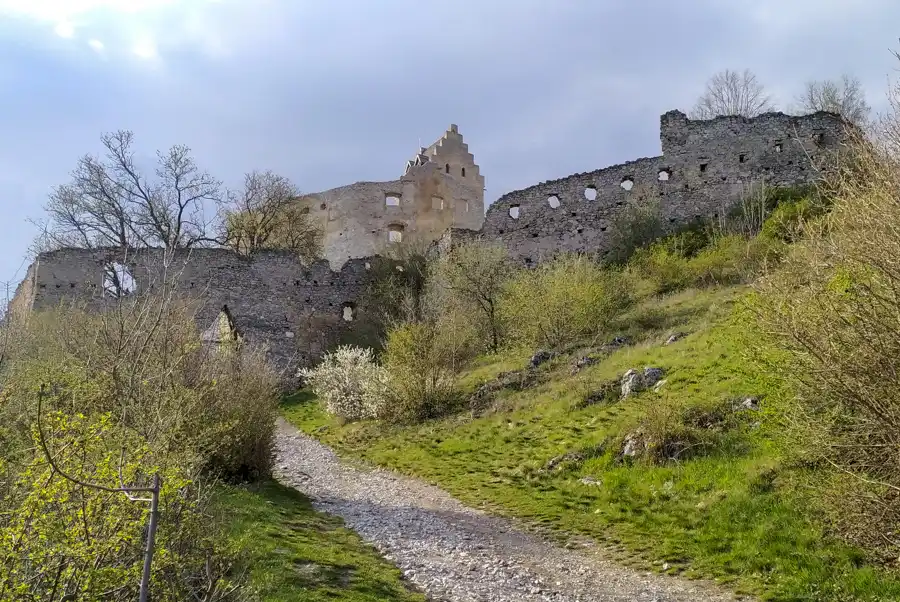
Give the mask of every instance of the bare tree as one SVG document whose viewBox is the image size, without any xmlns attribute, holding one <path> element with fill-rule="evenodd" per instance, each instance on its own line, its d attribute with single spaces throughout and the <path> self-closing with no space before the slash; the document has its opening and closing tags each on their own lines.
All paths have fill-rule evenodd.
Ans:
<svg viewBox="0 0 900 602">
<path fill-rule="evenodd" d="M 798 111 L 805 114 L 820 111 L 827 111 L 839 114 L 848 121 L 864 128 L 868 123 L 871 108 L 866 101 L 864 92 L 859 79 L 845 74 L 840 81 L 832 80 L 825 80 L 811 81 L 806 83 L 803 93 L 797 97 Z"/>
<path fill-rule="evenodd" d="M 770 96 L 766 92 L 764 87 L 750 70 L 739 72 L 727 69 L 714 75 L 708 80 L 705 91 L 698 100 L 691 113 L 691 119 L 709 119 L 719 116 L 739 115 L 746 117 L 754 117 L 765 112 L 774 110 L 774 105 Z"/>
<path fill-rule="evenodd" d="M 48 215 L 45 231 L 47 244 L 54 247 L 65 246 L 89 247 L 108 246 L 127 248 L 143 246 L 161 246 L 167 249 L 186 248 L 213 241 L 206 234 L 211 221 L 207 217 L 208 206 L 220 200 L 221 183 L 208 173 L 199 169 L 186 146 L 175 145 L 165 152 L 157 152 L 157 165 L 153 179 L 144 175 L 135 163 L 132 132 L 121 130 L 102 135 L 101 140 L 106 152 L 103 157 L 85 155 L 79 160 L 69 183 L 54 189 L 45 208 Z"/>
<path fill-rule="evenodd" d="M 220 241 L 239 252 L 250 254 L 266 249 L 284 249 L 297 252 L 303 260 L 314 260 L 321 255 L 322 240 L 321 231 L 311 222 L 308 209 L 301 200 L 298 188 L 287 178 L 269 171 L 263 172 L 254 171 L 245 175 L 244 186 L 240 193 L 229 195 L 221 225 Z"/>
</svg>

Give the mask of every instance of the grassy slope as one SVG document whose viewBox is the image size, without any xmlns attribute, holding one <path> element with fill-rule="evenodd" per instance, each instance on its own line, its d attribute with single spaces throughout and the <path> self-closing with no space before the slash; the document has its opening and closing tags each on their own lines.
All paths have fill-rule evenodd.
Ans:
<svg viewBox="0 0 900 602">
<path fill-rule="evenodd" d="M 306 498 L 297 492 L 270 481 L 259 486 L 227 489 L 217 498 L 232 518 L 232 538 L 250 554 L 250 581 L 259 591 L 261 600 L 285 602 L 296 601 L 310 602 L 323 601 L 363 602 L 385 601 L 424 602 L 424 596 L 411 592 L 402 580 L 400 571 L 379 557 L 377 552 L 344 526 L 341 520 L 314 511 Z"/>
<path fill-rule="evenodd" d="M 652 299 L 634 311 L 622 325 L 624 331 L 645 341 L 615 353 L 604 361 L 570 377 L 566 360 L 549 365 L 550 381 L 526 391 L 507 394 L 496 403 L 496 412 L 474 420 L 462 415 L 417 426 L 391 428 L 367 423 L 339 426 L 305 393 L 286 401 L 284 411 L 289 420 L 345 453 L 425 478 L 470 503 L 523 518 L 556 534 L 593 536 L 624 562 L 658 568 L 668 561 L 670 572 L 717 578 L 738 591 L 756 593 L 773 600 L 900 600 L 900 580 L 864 566 L 861 554 L 826 538 L 808 502 L 793 486 L 790 469 L 780 465 L 778 453 L 766 433 L 773 421 L 763 420 L 760 427 L 744 429 L 711 455 L 667 466 L 625 465 L 613 461 L 614 450 L 557 473 L 537 471 L 553 456 L 598 444 L 607 437 L 626 434 L 650 406 L 676 407 L 713 405 L 738 395 L 774 395 L 776 384 L 750 369 L 726 321 L 731 303 L 745 291 L 739 287 L 708 291 L 687 291 L 661 301 Z M 632 400 L 577 410 L 572 405 L 586 390 L 631 368 L 647 365 L 665 367 L 668 380 L 659 395 L 648 391 Z M 525 355 L 485 358 L 462 378 L 469 390 L 502 371 L 523 367 Z M 662 346 L 666 331 L 678 328 L 692 334 L 671 346 Z M 601 480 L 601 486 L 579 483 L 586 475 Z"/>
</svg>

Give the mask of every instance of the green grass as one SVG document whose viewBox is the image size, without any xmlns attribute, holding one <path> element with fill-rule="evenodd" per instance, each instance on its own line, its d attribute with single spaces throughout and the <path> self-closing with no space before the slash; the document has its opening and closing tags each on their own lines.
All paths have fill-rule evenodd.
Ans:
<svg viewBox="0 0 900 602">
<path fill-rule="evenodd" d="M 250 581 L 264 601 L 297 602 L 335 601 L 352 602 L 385 601 L 424 602 L 424 596 L 411 591 L 402 579 L 400 571 L 381 558 L 375 549 L 362 541 L 355 533 L 344 527 L 340 519 L 316 512 L 302 494 L 273 482 L 267 482 L 256 486 L 224 489 L 216 499 L 230 519 L 232 540 L 249 554 Z"/>
<path fill-rule="evenodd" d="M 767 600 L 900 600 L 900 578 L 865 564 L 862 553 L 829 538 L 815 509 L 815 496 L 796 487 L 795 472 L 781 461 L 772 410 L 779 393 L 778 383 L 751 368 L 729 318 L 731 305 L 747 290 L 741 286 L 714 290 L 686 291 L 662 300 L 652 299 L 636 307 L 618 326 L 637 343 L 570 377 L 566 358 L 552 362 L 545 368 L 550 378 L 533 389 L 501 395 L 493 411 L 475 420 L 463 414 L 414 426 L 399 427 L 368 423 L 340 425 L 329 418 L 310 394 L 302 391 L 286 400 L 282 411 L 290 421 L 343 453 L 414 475 L 443 487 L 466 502 L 499 513 L 521 517 L 538 530 L 556 537 L 590 536 L 623 563 L 660 570 L 665 561 L 669 572 L 718 580 L 738 592 L 756 594 Z M 716 448 L 695 459 L 660 466 L 616 461 L 614 448 L 554 473 L 540 470 L 549 459 L 572 450 L 596 448 L 601 442 L 620 439 L 654 407 L 712 407 L 736 396 L 764 395 L 764 411 L 747 419 Z M 645 392 L 633 399 L 575 409 L 575 403 L 586 392 L 632 367 L 663 366 L 667 380 L 660 393 Z M 523 366 L 528 354 L 524 352 L 480 359 L 461 379 L 468 391 L 502 371 Z M 691 334 L 673 345 L 662 346 L 668 332 L 677 329 Z M 578 482 L 587 475 L 599 480 L 600 486 Z"/>
</svg>

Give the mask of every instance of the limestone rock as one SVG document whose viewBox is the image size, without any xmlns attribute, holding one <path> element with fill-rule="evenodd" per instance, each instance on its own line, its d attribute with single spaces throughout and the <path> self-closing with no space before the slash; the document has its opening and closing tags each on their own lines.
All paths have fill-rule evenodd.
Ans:
<svg viewBox="0 0 900 602">
<path fill-rule="evenodd" d="M 643 373 L 631 368 L 621 377 L 621 396 L 623 399 L 633 394 L 654 386 L 662 379 L 664 372 L 661 368 L 653 367 L 644 367 Z"/>
<path fill-rule="evenodd" d="M 664 344 L 666 345 L 670 345 L 687 336 L 687 333 L 681 332 L 676 332 L 669 336 Z"/>
</svg>

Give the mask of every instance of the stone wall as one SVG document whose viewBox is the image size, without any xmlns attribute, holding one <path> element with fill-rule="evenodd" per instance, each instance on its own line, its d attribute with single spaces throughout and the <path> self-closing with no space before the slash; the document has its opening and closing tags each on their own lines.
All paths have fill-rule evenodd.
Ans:
<svg viewBox="0 0 900 602">
<path fill-rule="evenodd" d="M 679 110 L 662 114 L 660 134 L 663 155 L 634 161 L 539 184 L 504 195 L 489 208 L 481 234 L 484 238 L 503 241 L 515 258 L 529 265 L 561 251 L 603 252 L 609 249 L 613 221 L 628 205 L 658 202 L 663 223 L 672 227 L 700 218 L 715 218 L 737 204 L 752 182 L 764 182 L 771 185 L 788 186 L 810 183 L 820 176 L 819 170 L 846 140 L 846 124 L 838 115 L 822 112 L 800 117 L 771 112 L 755 118 L 724 117 L 703 121 L 691 121 Z"/>
<path fill-rule="evenodd" d="M 248 342 L 268 344 L 270 359 L 289 376 L 294 367 L 315 358 L 325 350 L 359 335 L 369 316 L 362 298 L 367 279 L 369 262 L 363 259 L 347 261 L 340 271 L 332 271 L 325 260 L 304 267 L 291 252 L 264 252 L 249 258 L 223 249 L 197 249 L 177 254 L 167 270 L 177 278 L 178 288 L 184 295 L 199 301 L 198 325 L 203 331 L 212 325 L 225 306 L 239 332 Z M 123 264 L 135 281 L 138 293 L 155 288 L 162 280 L 163 253 L 158 249 L 143 250 L 123 259 L 117 250 L 64 249 L 41 254 L 29 269 L 9 309 L 19 316 L 29 309 L 39 310 L 74 301 L 98 310 L 113 301 L 104 292 L 105 269 L 116 264 Z"/>
<path fill-rule="evenodd" d="M 672 111 L 662 115 L 660 135 L 663 154 L 539 184 L 504 195 L 483 215 L 484 178 L 454 125 L 433 146 L 420 149 L 400 179 L 387 182 L 363 182 L 304 197 L 314 219 L 321 220 L 326 233 L 326 259 L 305 267 L 289 252 L 266 252 L 247 258 L 223 249 L 200 249 L 177 254 L 171 269 L 178 272 L 179 290 L 201 301 L 200 328 L 208 329 L 226 305 L 236 327 L 248 341 L 268 344 L 271 359 L 286 370 L 310 361 L 332 346 L 365 336 L 372 323 L 362 298 L 369 274 L 370 257 L 382 253 L 391 243 L 391 230 L 405 242 L 418 237 L 437 242 L 437 248 L 445 248 L 457 240 L 478 237 L 501 242 L 522 262 L 530 265 L 561 251 L 602 252 L 610 247 L 612 223 L 629 205 L 658 202 L 663 222 L 671 227 L 702 217 L 715 217 L 735 205 L 750 182 L 761 181 L 774 185 L 794 185 L 812 182 L 845 140 L 846 124 L 836 115 L 822 112 L 798 118 L 774 112 L 751 119 L 726 116 L 707 121 L 690 121 L 682 112 Z M 105 268 L 122 260 L 115 250 L 64 249 L 39 255 L 8 308 L 12 317 L 74 299 L 99 308 L 111 300 L 103 294 Z M 139 251 L 125 262 L 141 291 L 158 281 L 163 257 L 159 248 Z"/>
<path fill-rule="evenodd" d="M 386 182 L 361 182 L 305 196 L 302 201 L 310 210 L 311 217 L 324 231 L 325 256 L 332 268 L 339 269 L 347 260 L 382 254 L 391 243 L 391 236 L 407 241 L 418 238 L 427 244 L 437 239 L 450 227 L 480 230 L 484 217 L 484 180 L 456 125 L 451 125 L 445 134 L 428 148 L 421 148 L 412 161 L 407 162 L 405 173 L 400 179 Z"/>
</svg>

